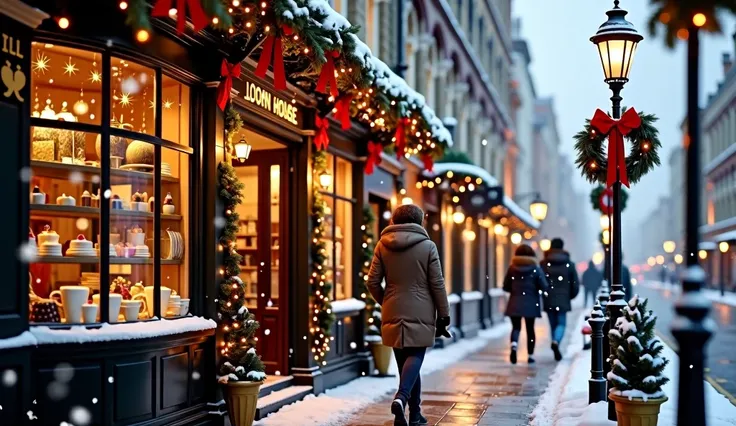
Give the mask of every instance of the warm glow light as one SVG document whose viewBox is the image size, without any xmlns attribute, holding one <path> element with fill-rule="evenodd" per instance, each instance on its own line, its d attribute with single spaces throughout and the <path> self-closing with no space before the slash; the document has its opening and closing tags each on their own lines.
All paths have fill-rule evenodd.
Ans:
<svg viewBox="0 0 736 426">
<path fill-rule="evenodd" d="M 513 233 L 510 238 L 511 242 L 516 245 L 520 244 L 522 241 L 522 235 L 518 233 Z"/>
<path fill-rule="evenodd" d="M 663 265 L 665 262 L 664 256 L 662 255 L 657 255 L 656 258 L 656 263 L 659 265 Z"/>
<path fill-rule="evenodd" d="M 120 9 L 122 10 L 126 10 L 128 7 L 128 3 L 125 1 L 121 1 L 119 4 Z"/>
<path fill-rule="evenodd" d="M 730 247 L 728 242 L 724 241 L 719 243 L 719 249 L 721 253 L 725 253 L 730 250 L 729 249 Z"/>
<path fill-rule="evenodd" d="M 252 146 L 245 141 L 245 139 L 242 139 L 234 145 L 236 157 L 242 162 L 247 160 L 252 150 Z"/>
<path fill-rule="evenodd" d="M 608 20 L 600 26 L 596 34 L 590 39 L 597 47 L 604 74 L 604 80 L 608 83 L 624 83 L 628 81 L 637 46 L 643 38 L 626 19 L 627 11 L 616 7 L 607 12 Z"/>
<path fill-rule="evenodd" d="M 465 216 L 463 212 L 459 211 L 455 211 L 452 216 L 453 220 L 456 224 L 460 224 L 464 222 L 465 220 Z"/>
<path fill-rule="evenodd" d="M 674 257 L 675 263 L 680 264 L 683 262 L 683 256 L 680 254 L 676 254 Z"/>
<path fill-rule="evenodd" d="M 409 197 L 403 197 L 402 200 L 402 204 L 405 205 L 409 205 L 413 204 L 413 200 Z"/>
<path fill-rule="evenodd" d="M 472 230 L 466 229 L 465 231 L 464 229 L 462 235 L 465 240 L 470 242 L 475 241 L 476 237 L 476 233 Z"/>
<path fill-rule="evenodd" d="M 708 254 L 706 250 L 700 250 L 698 254 L 700 259 L 703 260 L 707 259 Z"/>
<path fill-rule="evenodd" d="M 674 241 L 668 240 L 663 243 L 663 248 L 666 253 L 670 254 L 674 252 L 676 248 L 676 244 Z"/>
<path fill-rule="evenodd" d="M 693 16 L 693 17 L 692 21 L 694 25 L 698 27 L 702 27 L 707 21 L 707 20 L 706 16 L 702 13 L 698 13 Z"/>
<path fill-rule="evenodd" d="M 327 172 L 323 172 L 319 177 L 319 179 L 320 185 L 325 189 L 329 189 L 332 185 L 333 179 L 332 175 Z"/>
<path fill-rule="evenodd" d="M 538 221 L 542 221 L 546 218 L 548 210 L 548 206 L 546 202 L 542 201 L 537 195 L 537 198 L 531 203 L 529 207 L 532 217 Z"/>
<path fill-rule="evenodd" d="M 136 34 L 136 40 L 141 43 L 143 43 L 147 42 L 150 38 L 150 34 L 147 30 L 141 29 Z"/>
<path fill-rule="evenodd" d="M 494 228 L 494 234 L 497 235 L 502 235 L 504 232 L 504 226 L 501 224 L 495 224 L 493 230 Z"/>
<path fill-rule="evenodd" d="M 540 241 L 539 244 L 541 250 L 546 252 L 546 251 L 550 250 L 551 246 L 551 242 L 550 240 L 545 238 Z"/>
<path fill-rule="evenodd" d="M 602 243 L 605 245 L 609 245 L 610 243 L 610 230 L 606 229 L 607 230 L 603 230 L 602 235 Z"/>
<path fill-rule="evenodd" d="M 650 266 L 655 266 L 656 264 L 656 258 L 652 256 L 647 259 L 647 264 Z"/>
<path fill-rule="evenodd" d="M 608 216 L 604 214 L 600 216 L 600 225 L 602 230 L 608 230 L 610 229 L 609 224 L 609 220 Z"/>
<path fill-rule="evenodd" d="M 58 24 L 61 29 L 66 29 L 70 26 L 70 22 L 68 18 L 64 17 L 60 17 L 58 21 Z"/>
<path fill-rule="evenodd" d="M 592 259 L 595 265 L 599 265 L 602 264 L 605 258 L 605 254 L 599 251 L 594 253 Z"/>
</svg>

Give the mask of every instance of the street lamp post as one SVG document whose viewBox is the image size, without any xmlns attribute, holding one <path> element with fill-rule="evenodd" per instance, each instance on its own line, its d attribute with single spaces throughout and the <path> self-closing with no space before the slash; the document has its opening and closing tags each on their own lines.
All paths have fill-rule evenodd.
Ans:
<svg viewBox="0 0 736 426">
<path fill-rule="evenodd" d="M 700 291 L 705 279 L 705 272 L 699 264 L 698 249 L 701 198 L 702 194 L 700 160 L 699 62 L 699 28 L 694 22 L 689 25 L 688 34 L 687 66 L 688 70 L 687 95 L 687 137 L 684 144 L 686 151 L 686 171 L 687 175 L 685 212 L 686 216 L 686 241 L 685 246 L 686 268 L 682 276 L 683 291 L 675 304 L 676 315 L 672 323 L 672 334 L 678 343 L 679 366 L 678 377 L 678 404 L 677 425 L 706 425 L 704 386 L 704 347 L 712 334 L 711 327 L 706 318 L 710 309 L 710 304 Z M 697 14 L 692 18 L 703 17 L 703 14 Z"/>
<path fill-rule="evenodd" d="M 619 0 L 615 0 L 613 9 L 606 12 L 608 20 L 601 25 L 595 35 L 590 39 L 597 47 L 604 72 L 604 79 L 612 92 L 612 118 L 617 120 L 621 118 L 621 92 L 624 86 L 629 80 L 629 75 L 638 43 L 643 39 L 631 23 L 625 19 L 628 12 L 619 7 Z M 622 280 L 621 201 L 621 170 L 616 168 L 616 180 L 613 186 L 613 217 L 611 229 L 612 269 L 612 278 L 610 300 L 608 307 L 609 324 L 615 324 L 622 308 L 626 303 Z M 616 420 L 616 414 L 614 402 L 609 399 L 609 420 Z"/>
<path fill-rule="evenodd" d="M 721 296 L 724 297 L 725 295 L 726 273 L 727 271 L 726 264 L 726 260 L 727 254 L 730 248 L 728 242 L 723 241 L 719 243 L 719 250 L 721 254 L 720 263 L 721 268 L 720 269 L 720 288 Z"/>
</svg>

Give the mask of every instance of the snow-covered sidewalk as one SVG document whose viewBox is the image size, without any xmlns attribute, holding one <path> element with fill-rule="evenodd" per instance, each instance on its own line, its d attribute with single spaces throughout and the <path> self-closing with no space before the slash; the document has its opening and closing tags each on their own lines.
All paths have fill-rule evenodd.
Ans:
<svg viewBox="0 0 736 426">
<path fill-rule="evenodd" d="M 605 402 L 588 405 L 588 380 L 590 376 L 590 360 L 591 352 L 582 350 L 582 335 L 576 333 L 567 346 L 566 356 L 557 367 L 548 388 L 533 412 L 531 426 L 616 426 L 616 422 L 607 420 L 607 406 Z M 673 350 L 666 345 L 662 355 L 670 361 L 664 374 L 672 380 L 662 388 L 669 399 L 662 406 L 658 426 L 676 426 L 677 394 L 677 383 L 679 359 Z M 708 419 L 708 426 L 736 426 L 736 406 L 732 405 L 728 399 L 719 393 L 709 383 L 703 382 L 706 389 L 706 403 Z M 576 322 L 578 329 L 582 327 L 584 319 L 582 317 Z"/>
<path fill-rule="evenodd" d="M 327 391 L 319 396 L 310 395 L 303 400 L 284 407 L 280 410 L 264 419 L 256 422 L 256 426 L 288 425 L 312 426 L 343 425 L 353 414 L 395 390 L 398 382 L 398 376 L 393 377 L 365 377 L 354 380 L 349 383 Z M 481 331 L 477 337 L 460 341 L 443 349 L 435 349 L 427 353 L 422 369 L 422 375 L 425 376 L 447 367 L 484 347 L 491 340 L 507 335 L 510 330 L 510 323 L 505 320 L 492 328 Z M 392 362 L 392 373 L 396 375 L 395 366 Z"/>
</svg>

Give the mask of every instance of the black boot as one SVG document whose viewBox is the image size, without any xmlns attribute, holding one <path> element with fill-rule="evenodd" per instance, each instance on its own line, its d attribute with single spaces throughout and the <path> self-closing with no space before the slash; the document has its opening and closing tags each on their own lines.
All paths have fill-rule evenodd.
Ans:
<svg viewBox="0 0 736 426">
<path fill-rule="evenodd" d="M 391 411 L 395 417 L 394 422 L 394 426 L 408 426 L 405 414 L 404 403 L 402 400 L 397 398 L 392 402 L 391 407 Z"/>
<path fill-rule="evenodd" d="M 517 344 L 512 342 L 510 356 L 510 361 L 512 364 L 516 364 L 517 362 Z"/>
<path fill-rule="evenodd" d="M 562 356 L 561 351 L 560 351 L 558 342 L 555 342 L 553 341 L 551 346 L 554 353 L 554 357 L 556 361 L 560 361 L 562 358 Z"/>
<path fill-rule="evenodd" d="M 409 422 L 410 426 L 415 426 L 428 425 L 428 420 L 421 414 L 421 410 L 420 409 L 412 410 L 410 407 L 410 411 Z"/>
</svg>

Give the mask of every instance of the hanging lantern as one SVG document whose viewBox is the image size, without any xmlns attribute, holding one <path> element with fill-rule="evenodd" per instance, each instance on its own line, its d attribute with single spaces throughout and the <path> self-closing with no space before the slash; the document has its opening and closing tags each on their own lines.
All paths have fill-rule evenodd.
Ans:
<svg viewBox="0 0 736 426">
<path fill-rule="evenodd" d="M 236 143 L 234 147 L 236 156 L 241 162 L 245 162 L 249 157 L 252 150 L 252 145 L 248 144 L 245 139 L 241 139 L 238 143 Z"/>
<path fill-rule="evenodd" d="M 319 175 L 319 180 L 320 184 L 325 190 L 331 187 L 333 182 L 333 178 L 331 174 L 326 171 Z"/>
</svg>

